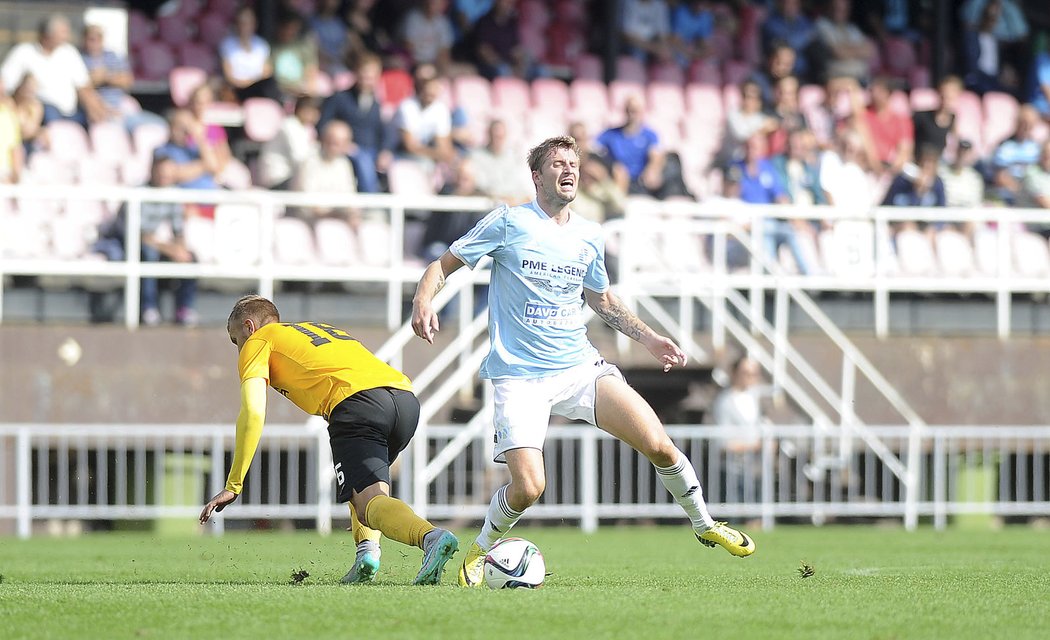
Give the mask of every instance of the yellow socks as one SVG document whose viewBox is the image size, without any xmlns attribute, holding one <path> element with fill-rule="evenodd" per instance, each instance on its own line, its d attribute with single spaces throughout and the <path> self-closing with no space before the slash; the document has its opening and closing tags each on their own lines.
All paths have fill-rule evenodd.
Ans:
<svg viewBox="0 0 1050 640">
<path fill-rule="evenodd" d="M 366 527 L 360 521 L 352 504 L 348 504 L 351 518 L 352 532 L 355 543 L 358 544 L 366 540 L 371 541 L 378 545 L 381 538 L 381 532 L 377 530 Z"/>
<path fill-rule="evenodd" d="M 398 499 L 387 496 L 381 495 L 375 497 L 369 501 L 366 507 L 366 518 L 371 525 L 389 538 L 408 545 L 423 548 L 423 537 L 435 528 L 432 524 L 416 515 L 408 505 Z"/>
</svg>

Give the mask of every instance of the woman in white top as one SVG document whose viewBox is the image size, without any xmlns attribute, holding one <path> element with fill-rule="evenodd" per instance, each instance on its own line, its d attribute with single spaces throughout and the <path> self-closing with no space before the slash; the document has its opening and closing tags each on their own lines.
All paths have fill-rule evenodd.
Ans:
<svg viewBox="0 0 1050 640">
<path fill-rule="evenodd" d="M 242 7 L 236 14 L 234 25 L 235 33 L 228 36 L 221 42 L 219 48 L 224 79 L 233 88 L 238 100 L 242 101 L 250 97 L 267 97 L 280 101 L 281 95 L 273 77 L 273 69 L 270 60 L 270 45 L 256 33 L 257 22 L 254 10 L 249 7 Z"/>
</svg>

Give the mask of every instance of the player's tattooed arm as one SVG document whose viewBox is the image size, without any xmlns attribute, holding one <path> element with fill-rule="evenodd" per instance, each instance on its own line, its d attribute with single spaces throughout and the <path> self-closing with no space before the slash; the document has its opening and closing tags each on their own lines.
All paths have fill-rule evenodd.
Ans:
<svg viewBox="0 0 1050 640">
<path fill-rule="evenodd" d="M 646 336 L 653 334 L 652 329 L 626 307 L 620 299 L 610 292 L 606 292 L 599 294 L 587 291 L 587 302 L 596 313 L 612 328 L 635 340 L 640 341 Z"/>
</svg>

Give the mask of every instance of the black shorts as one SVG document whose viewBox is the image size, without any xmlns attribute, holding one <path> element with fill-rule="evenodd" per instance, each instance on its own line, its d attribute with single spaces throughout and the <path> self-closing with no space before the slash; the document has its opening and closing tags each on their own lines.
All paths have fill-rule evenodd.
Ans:
<svg viewBox="0 0 1050 640">
<path fill-rule="evenodd" d="M 413 392 L 384 387 L 361 391 L 346 398 L 333 409 L 329 418 L 329 432 L 338 488 L 338 502 L 349 502 L 353 491 L 359 492 L 379 481 L 390 483 L 390 466 L 414 435 L 418 422 L 421 407 Z"/>
</svg>

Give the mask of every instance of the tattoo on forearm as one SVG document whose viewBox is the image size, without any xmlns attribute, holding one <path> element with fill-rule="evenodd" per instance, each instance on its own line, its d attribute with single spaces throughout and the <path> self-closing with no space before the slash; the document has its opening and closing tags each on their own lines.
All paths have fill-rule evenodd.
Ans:
<svg viewBox="0 0 1050 640">
<path fill-rule="evenodd" d="M 609 298 L 607 304 L 596 308 L 596 312 L 608 325 L 632 339 L 639 340 L 650 330 L 648 326 L 634 314 L 617 298 Z"/>
</svg>

